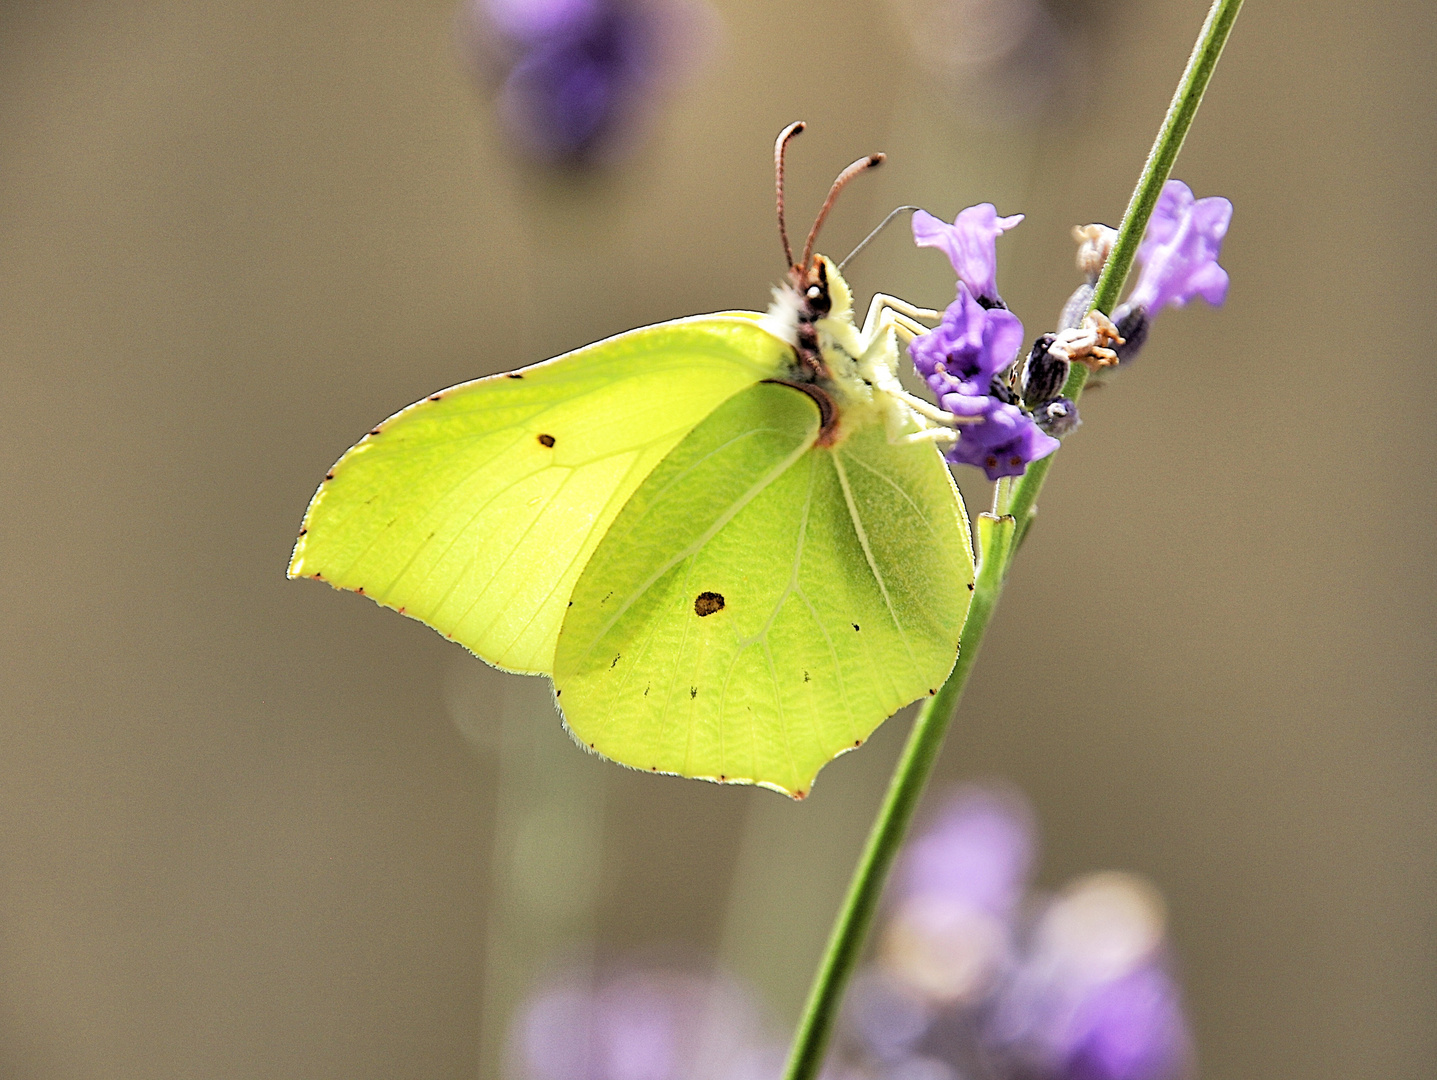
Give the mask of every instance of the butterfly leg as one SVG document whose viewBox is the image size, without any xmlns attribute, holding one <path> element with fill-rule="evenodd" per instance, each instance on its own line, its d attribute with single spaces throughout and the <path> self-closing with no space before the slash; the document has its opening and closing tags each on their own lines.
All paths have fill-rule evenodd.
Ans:
<svg viewBox="0 0 1437 1080">
<path fill-rule="evenodd" d="M 884 402 L 885 421 L 889 442 L 894 444 L 917 441 L 954 441 L 957 437 L 953 429 L 967 423 L 977 422 L 979 418 L 958 417 L 937 405 L 906 390 L 897 376 L 898 354 L 896 340 L 899 331 L 893 325 L 884 325 L 884 330 L 859 359 L 859 369 L 864 378 Z M 916 422 L 919 431 L 912 431 Z"/>
<path fill-rule="evenodd" d="M 963 417 L 957 416 L 923 399 L 904 390 L 900 387 L 893 388 L 884 387 L 885 392 L 896 398 L 914 412 L 925 419 L 948 428 L 981 421 L 982 417 Z"/>
<path fill-rule="evenodd" d="M 863 377 L 886 402 L 886 425 L 889 443 L 897 444 L 907 441 L 954 441 L 953 428 L 964 422 L 938 406 L 906 390 L 899 381 L 900 342 L 905 345 L 914 338 L 930 330 L 918 318 L 938 318 L 938 312 L 917 307 L 885 294 L 876 294 L 872 301 L 862 330 L 858 335 L 858 365 Z"/>
<path fill-rule="evenodd" d="M 914 338 L 928 332 L 930 328 L 919 320 L 936 321 L 942 314 L 932 309 L 919 308 L 891 295 L 878 293 L 872 299 L 859 336 L 866 346 L 871 344 L 881 336 L 884 331 L 891 327 L 897 330 L 906 343 Z"/>
<path fill-rule="evenodd" d="M 903 434 L 891 440 L 894 444 L 903 445 L 919 443 L 932 443 L 941 445 L 956 443 L 960 436 L 957 432 L 948 428 L 926 428 L 920 431 Z"/>
</svg>

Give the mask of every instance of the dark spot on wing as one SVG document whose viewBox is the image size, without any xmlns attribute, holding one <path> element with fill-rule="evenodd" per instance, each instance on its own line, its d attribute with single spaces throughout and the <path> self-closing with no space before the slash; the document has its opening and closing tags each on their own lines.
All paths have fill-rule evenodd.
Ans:
<svg viewBox="0 0 1437 1080">
<path fill-rule="evenodd" d="M 375 428 L 370 431 L 369 434 L 371 436 L 376 436 L 381 433 L 381 429 Z"/>
<path fill-rule="evenodd" d="M 648 696 L 650 688 L 647 684 L 643 693 L 643 696 Z"/>
<path fill-rule="evenodd" d="M 691 687 L 691 699 L 696 698 L 697 692 L 697 687 Z"/>
<path fill-rule="evenodd" d="M 307 534 L 307 528 L 302 528 L 297 535 L 303 536 Z"/>
<path fill-rule="evenodd" d="M 552 448 L 555 444 L 555 439 L 552 435 L 540 433 L 537 437 L 539 443 L 547 448 Z"/>
<path fill-rule="evenodd" d="M 807 792 L 802 790 L 800 790 L 793 793 L 793 797 L 795 801 L 801 801 L 806 798 Z"/>
<path fill-rule="evenodd" d="M 935 688 L 930 688 L 928 691 L 929 696 L 936 696 L 936 692 L 937 692 Z"/>
<path fill-rule="evenodd" d="M 862 739 L 856 739 L 853 744 L 855 748 L 862 746 Z"/>
<path fill-rule="evenodd" d="M 970 582 L 967 586 L 969 591 L 974 591 L 975 587 L 974 583 Z"/>
<path fill-rule="evenodd" d="M 619 661 L 621 657 L 621 654 L 616 654 L 615 658 L 611 663 L 611 669 L 616 666 Z"/>
<path fill-rule="evenodd" d="M 355 590 L 357 594 L 363 595 L 365 591 L 363 587 L 359 587 Z"/>
<path fill-rule="evenodd" d="M 803 680 L 806 684 L 811 681 L 809 672 L 804 670 L 803 675 Z"/>
<path fill-rule="evenodd" d="M 334 472 L 330 472 L 325 475 L 324 480 L 329 481 L 334 478 Z"/>
<path fill-rule="evenodd" d="M 860 632 L 860 626 L 856 623 L 852 624 L 853 628 L 856 632 Z"/>
<path fill-rule="evenodd" d="M 719 611 L 725 607 L 725 599 L 721 593 L 706 591 L 697 595 L 694 604 L 694 609 L 697 616 L 704 617 Z"/>
<path fill-rule="evenodd" d="M 428 400 L 434 402 L 440 401 L 442 398 L 442 394 L 438 393 L 430 396 Z"/>
<path fill-rule="evenodd" d="M 522 379 L 525 377 L 521 374 L 516 372 L 507 373 L 507 378 L 514 379 Z"/>
</svg>

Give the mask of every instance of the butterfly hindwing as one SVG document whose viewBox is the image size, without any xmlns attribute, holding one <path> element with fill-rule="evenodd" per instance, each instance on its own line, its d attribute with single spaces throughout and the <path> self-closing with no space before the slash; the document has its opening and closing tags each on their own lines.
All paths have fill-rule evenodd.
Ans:
<svg viewBox="0 0 1437 1080">
<path fill-rule="evenodd" d="M 952 666 L 968 602 L 973 566 L 967 523 L 947 470 L 932 445 L 891 444 L 881 424 L 861 429 L 831 448 L 817 446 L 820 418 L 812 398 L 788 386 L 763 382 L 732 396 L 682 440 L 636 490 L 580 574 L 558 642 L 553 674 L 560 705 L 575 737 L 600 753 L 636 768 L 725 781 L 759 783 L 802 796 L 823 764 L 863 741 L 892 712 L 941 685 Z"/>
<path fill-rule="evenodd" d="M 405 409 L 379 426 L 341 458 L 311 501 L 289 570 L 291 577 L 314 577 L 363 594 L 423 621 L 499 667 L 533 673 L 551 672 L 556 641 L 574 582 L 615 516 L 652 470 L 700 421 L 734 393 L 778 372 L 792 357 L 789 347 L 747 317 L 720 314 L 646 327 L 515 372 L 460 384 Z"/>
</svg>

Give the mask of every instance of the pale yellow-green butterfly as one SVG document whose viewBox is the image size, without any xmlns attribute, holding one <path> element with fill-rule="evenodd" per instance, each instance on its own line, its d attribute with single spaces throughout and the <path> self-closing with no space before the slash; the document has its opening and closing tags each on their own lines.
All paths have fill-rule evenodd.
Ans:
<svg viewBox="0 0 1437 1080">
<path fill-rule="evenodd" d="M 421 620 L 500 669 L 551 677 L 568 730 L 587 748 L 636 769 L 735 783 L 758 783 L 802 799 L 823 764 L 861 743 L 894 711 L 939 687 L 953 666 L 973 582 L 973 558 L 965 509 L 934 441 L 952 435 L 933 406 L 904 392 L 898 381 L 899 348 L 937 315 L 878 294 L 861 330 L 853 322 L 851 292 L 835 266 L 811 247 L 841 187 L 883 155 L 858 160 L 838 177 L 795 263 L 783 223 L 783 158 L 796 123 L 776 143 L 780 230 L 790 269 L 768 312 L 725 312 L 643 327 L 535 365 L 442 390 L 385 420 L 340 458 L 309 503 L 288 575 L 325 580 Z"/>
</svg>

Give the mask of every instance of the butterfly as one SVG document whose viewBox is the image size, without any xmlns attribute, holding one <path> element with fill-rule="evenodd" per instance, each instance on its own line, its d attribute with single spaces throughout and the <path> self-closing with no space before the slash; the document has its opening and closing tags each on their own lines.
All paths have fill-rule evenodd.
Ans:
<svg viewBox="0 0 1437 1080">
<path fill-rule="evenodd" d="M 815 237 L 840 190 L 883 156 L 859 159 L 837 178 L 796 261 L 788 240 L 783 209 L 784 150 L 802 122 L 785 129 L 775 147 L 780 233 L 790 269 L 767 312 L 728 311 L 645 326 L 531 366 L 440 390 L 377 425 L 334 464 L 308 506 L 287 573 L 354 591 L 429 625 L 499 669 L 550 677 L 565 725 L 581 746 L 634 769 L 767 787 L 803 799 L 824 763 L 862 744 L 886 717 L 940 686 L 953 666 L 975 577 L 967 513 L 936 444 L 943 436 L 934 407 L 902 390 L 898 350 L 936 314 L 879 293 L 861 327 L 854 321 L 851 291 L 834 262 L 812 251 Z"/>
</svg>

